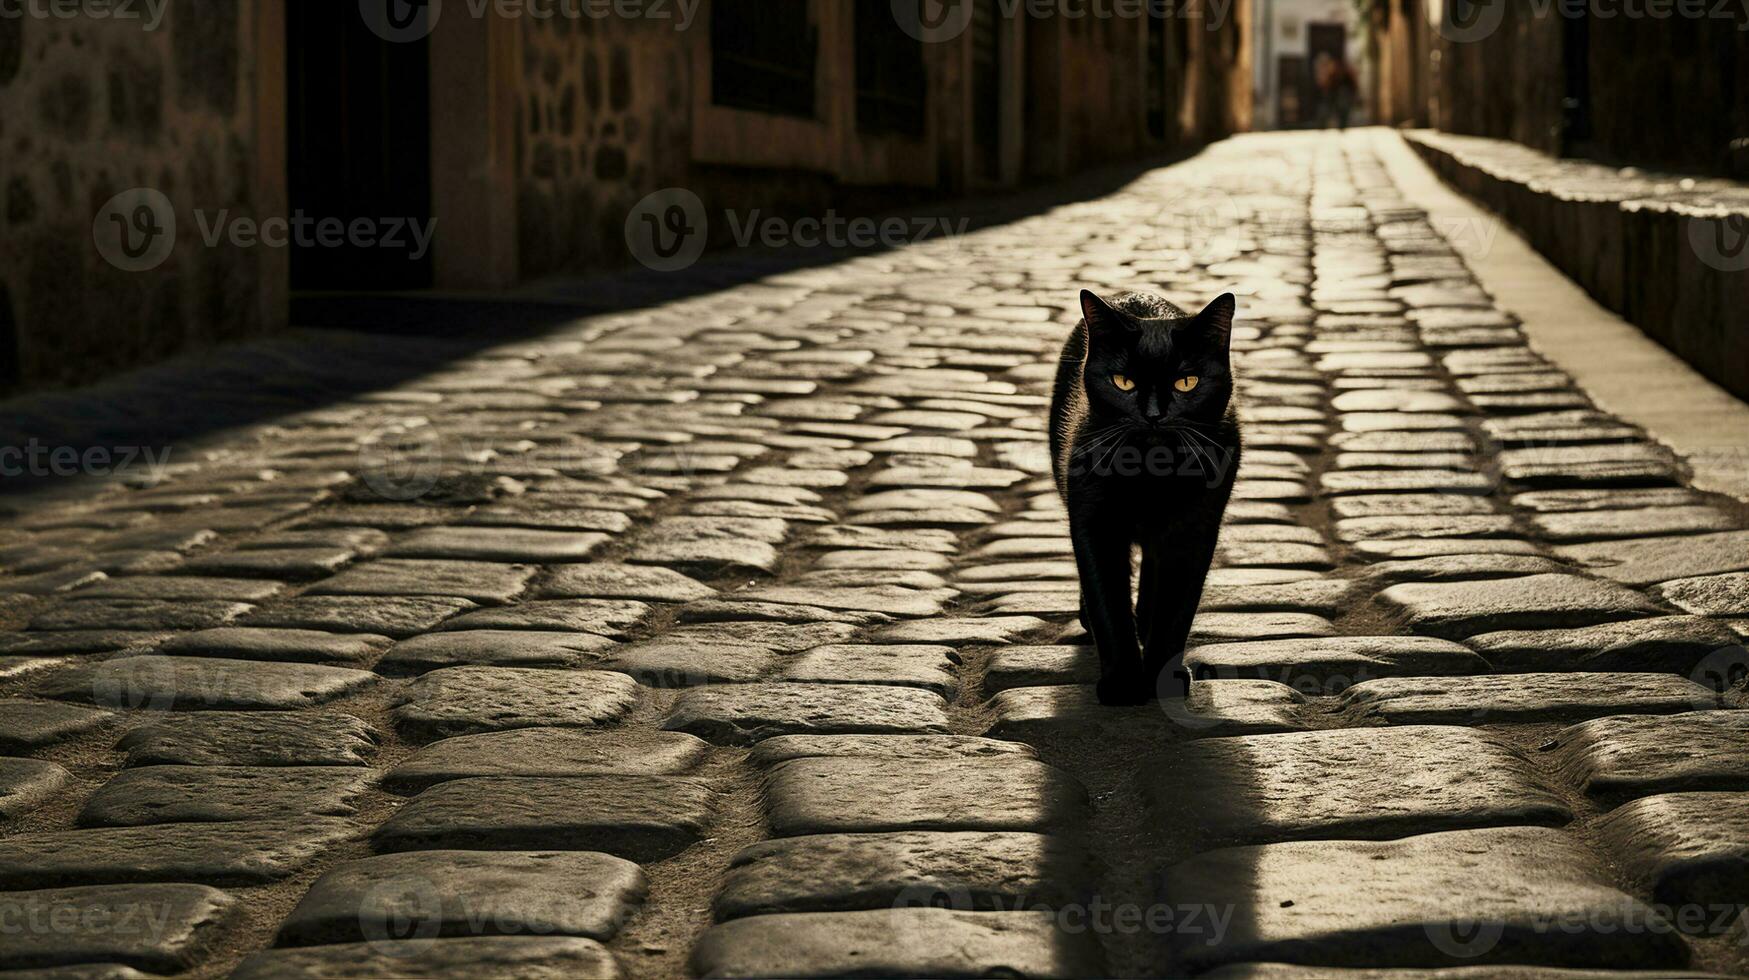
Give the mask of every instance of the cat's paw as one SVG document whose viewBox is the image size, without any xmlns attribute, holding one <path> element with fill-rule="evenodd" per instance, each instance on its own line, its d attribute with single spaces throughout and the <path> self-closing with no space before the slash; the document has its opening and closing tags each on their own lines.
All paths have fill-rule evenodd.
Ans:
<svg viewBox="0 0 1749 980">
<path fill-rule="evenodd" d="M 1100 703 L 1107 706 L 1135 706 L 1151 702 L 1156 696 L 1153 686 L 1141 672 L 1127 672 L 1125 673 L 1103 677 L 1096 683 L 1096 694 Z"/>
</svg>

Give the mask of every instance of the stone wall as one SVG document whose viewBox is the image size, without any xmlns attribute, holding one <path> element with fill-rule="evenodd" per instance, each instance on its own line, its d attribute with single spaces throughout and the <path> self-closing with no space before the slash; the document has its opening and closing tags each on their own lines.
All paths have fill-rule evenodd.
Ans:
<svg viewBox="0 0 1749 980">
<path fill-rule="evenodd" d="M 1586 48 L 1568 50 L 1569 0 L 1537 5 L 1505 0 L 1370 0 L 1379 70 L 1372 102 L 1381 120 L 1398 125 L 1433 126 L 1448 132 L 1513 140 L 1548 153 L 1566 153 L 1615 162 L 1749 178 L 1749 146 L 1734 146 L 1749 129 L 1749 30 L 1749 13 L 1739 4 L 1706 3 L 1687 7 L 1705 16 L 1681 16 L 1668 4 L 1660 15 L 1589 16 L 1585 22 Z M 1565 72 L 1567 58 L 1584 58 L 1590 98 L 1590 133 L 1567 131 L 1564 125 Z M 1472 3 L 1485 30 L 1442 29 L 1429 18 L 1429 9 L 1449 9 L 1457 2 Z M 1653 5 L 1635 5 L 1621 10 L 1647 11 Z"/>
<path fill-rule="evenodd" d="M 0 324 L 0 390 L 59 385 L 263 328 L 261 256 L 202 245 L 194 211 L 251 210 L 255 179 L 253 58 L 244 56 L 257 5 L 236 0 L 203 0 L 202 5 L 164 3 L 155 22 L 144 5 L 134 5 L 139 19 L 0 17 Z M 114 194 L 140 186 L 157 188 L 175 205 L 178 242 L 166 261 L 149 271 L 127 272 L 106 262 L 94 245 L 93 220 Z"/>
<path fill-rule="evenodd" d="M 520 268 L 525 278 L 624 260 L 624 216 L 649 192 L 685 181 L 689 162 L 691 76 L 688 40 L 671 22 L 642 19 L 522 18 L 522 93 L 518 105 L 518 203 Z"/>
</svg>

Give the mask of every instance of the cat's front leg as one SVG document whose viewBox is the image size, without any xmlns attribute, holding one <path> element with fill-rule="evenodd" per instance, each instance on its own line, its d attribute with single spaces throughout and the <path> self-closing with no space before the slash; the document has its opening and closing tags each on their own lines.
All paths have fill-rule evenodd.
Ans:
<svg viewBox="0 0 1749 980">
<path fill-rule="evenodd" d="M 1109 705 L 1130 705 L 1143 703 L 1153 697 L 1152 687 L 1143 669 L 1130 602 L 1130 544 L 1127 534 L 1093 520 L 1071 520 L 1071 535 L 1081 583 L 1082 604 L 1089 628 L 1100 659 L 1102 676 L 1096 688 L 1100 702 Z"/>
<path fill-rule="evenodd" d="M 1155 589 L 1151 600 L 1156 615 L 1147 635 L 1144 662 L 1150 686 L 1162 696 L 1187 696 L 1190 677 L 1182 659 L 1217 545 L 1219 532 L 1218 525 L 1211 531 L 1183 531 L 1171 538 L 1144 546 L 1142 583 Z"/>
</svg>

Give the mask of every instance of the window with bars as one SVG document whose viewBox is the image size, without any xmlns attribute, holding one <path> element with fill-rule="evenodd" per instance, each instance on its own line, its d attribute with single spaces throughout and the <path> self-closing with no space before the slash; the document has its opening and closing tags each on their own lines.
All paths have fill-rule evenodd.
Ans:
<svg viewBox="0 0 1749 980">
<path fill-rule="evenodd" d="M 877 135 L 890 134 L 921 138 L 926 130 L 926 82 L 922 42 L 905 32 L 894 15 L 891 0 L 855 0 L 855 88 L 858 132 Z"/>
<path fill-rule="evenodd" d="M 711 15 L 712 75 L 712 101 L 716 105 L 812 119 L 816 115 L 815 82 L 818 60 L 818 31 L 809 21 L 807 0 L 715 0 Z"/>
</svg>

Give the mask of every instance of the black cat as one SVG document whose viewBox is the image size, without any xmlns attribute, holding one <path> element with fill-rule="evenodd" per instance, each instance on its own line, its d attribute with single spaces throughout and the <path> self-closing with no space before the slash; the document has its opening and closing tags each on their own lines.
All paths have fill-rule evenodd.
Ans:
<svg viewBox="0 0 1749 980">
<path fill-rule="evenodd" d="M 1139 704 L 1157 697 L 1162 670 L 1182 653 L 1200 598 L 1240 459 L 1241 439 L 1233 402 L 1230 338 L 1236 300 L 1225 293 L 1194 317 L 1158 296 L 1132 292 L 1108 304 L 1090 292 L 1081 292 L 1083 318 L 1065 344 L 1055 382 L 1050 428 L 1053 474 L 1070 516 L 1070 530 L 1081 583 L 1081 621 L 1096 643 L 1103 673 L 1096 692 L 1104 704 Z M 1132 549 L 1137 544 L 1143 556 L 1135 612 L 1130 604 Z"/>
</svg>

